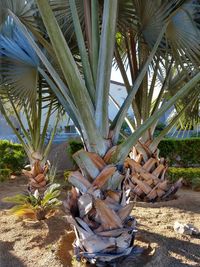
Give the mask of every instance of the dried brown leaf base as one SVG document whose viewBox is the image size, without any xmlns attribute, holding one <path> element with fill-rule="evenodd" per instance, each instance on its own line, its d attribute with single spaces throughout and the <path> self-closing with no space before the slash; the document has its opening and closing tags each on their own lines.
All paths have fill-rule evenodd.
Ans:
<svg viewBox="0 0 200 267">
<path fill-rule="evenodd" d="M 35 161 L 32 165 L 32 167 L 30 171 L 24 170 L 22 171 L 25 176 L 29 179 L 29 188 L 31 192 L 34 192 L 37 188 L 39 191 L 44 190 L 45 190 L 46 184 L 47 186 L 47 181 L 46 176 L 49 169 L 49 165 L 47 162 L 43 167 L 43 165 L 40 160 L 35 160 Z"/>
<path fill-rule="evenodd" d="M 130 169 L 130 174 L 126 182 L 126 188 L 130 190 L 130 195 L 131 199 L 139 201 L 156 202 L 161 201 L 165 201 L 173 198 L 175 194 L 182 184 L 182 179 L 173 184 L 168 180 L 166 178 L 166 174 L 168 167 L 167 163 L 164 158 L 159 158 L 156 152 L 153 154 L 149 152 L 149 154 L 144 155 L 134 148 L 129 158 L 127 158 L 124 164 L 125 168 Z M 146 149 L 148 148 L 146 145 Z"/>
<path fill-rule="evenodd" d="M 135 227 L 136 223 L 134 218 L 130 215 L 132 211 L 134 203 L 127 200 L 127 192 L 125 187 L 126 173 L 120 173 L 116 165 L 110 164 L 104 159 L 100 158 L 97 154 L 87 152 L 82 150 L 75 154 L 76 161 L 79 166 L 80 170 L 75 172 L 70 175 L 69 180 L 74 187 L 69 194 L 67 199 L 63 204 L 68 215 L 67 217 L 68 221 L 73 227 L 76 237 L 74 244 L 76 258 L 79 260 L 85 260 L 91 263 L 100 264 L 111 264 L 124 257 L 135 252 L 134 242 L 136 229 Z"/>
</svg>

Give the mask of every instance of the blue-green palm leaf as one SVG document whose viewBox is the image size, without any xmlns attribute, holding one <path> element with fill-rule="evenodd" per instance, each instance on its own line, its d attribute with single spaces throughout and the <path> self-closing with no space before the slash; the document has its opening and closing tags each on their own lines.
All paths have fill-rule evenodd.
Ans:
<svg viewBox="0 0 200 267">
<path fill-rule="evenodd" d="M 14 27 L 12 31 L 12 36 L 7 36 L 3 32 L 0 36 L 0 69 L 2 78 L 1 85 L 7 85 L 6 90 L 9 88 L 9 94 L 18 99 L 22 103 L 34 103 L 36 100 L 37 89 L 38 79 L 38 72 L 39 60 L 37 56 L 33 50 L 28 43 L 26 39 L 23 35 L 18 29 Z"/>
</svg>

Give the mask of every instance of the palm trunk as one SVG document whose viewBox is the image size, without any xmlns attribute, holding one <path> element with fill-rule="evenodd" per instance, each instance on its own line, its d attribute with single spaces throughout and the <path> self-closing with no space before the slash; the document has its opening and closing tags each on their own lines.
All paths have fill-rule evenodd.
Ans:
<svg viewBox="0 0 200 267">
<path fill-rule="evenodd" d="M 131 174 L 127 182 L 126 188 L 130 189 L 130 195 L 131 199 L 135 199 L 145 201 L 151 201 L 151 202 L 168 200 L 172 198 L 182 184 L 180 178 L 174 185 L 167 180 L 166 175 L 168 167 L 166 160 L 163 158 L 159 158 L 159 151 L 157 147 L 152 151 L 151 148 L 152 140 L 150 139 L 145 142 L 138 142 L 136 146 L 133 148 L 129 158 L 126 159 L 125 164 L 126 168 L 130 168 Z"/>
<path fill-rule="evenodd" d="M 98 154 L 81 150 L 75 153 L 73 157 L 79 167 L 78 171 L 74 172 L 70 175 L 69 180 L 74 187 L 65 203 L 65 207 L 68 214 L 68 221 L 74 227 L 76 235 L 76 239 L 74 243 L 76 257 L 79 259 L 83 258 L 92 263 L 103 263 L 107 264 L 115 261 L 117 259 L 136 252 L 133 246 L 135 234 L 135 219 L 130 215 L 133 208 L 133 202 L 128 202 L 127 200 L 125 184 L 129 176 L 129 170 L 117 165 L 109 163 L 114 147 L 112 147 L 102 159 Z"/>
<path fill-rule="evenodd" d="M 135 199 L 149 201 L 160 201 L 167 200 L 173 197 L 182 184 L 180 179 L 174 184 L 170 183 L 167 179 L 167 172 L 168 166 L 166 160 L 163 158 L 159 158 L 159 151 L 158 146 L 160 142 L 169 131 L 175 124 L 185 111 L 190 107 L 191 103 L 188 103 L 171 121 L 159 135 L 155 138 L 152 136 L 155 130 L 156 124 L 152 125 L 151 129 L 145 133 L 141 139 L 132 150 L 130 154 L 130 158 L 127 159 L 125 163 L 126 167 L 130 167 L 131 171 L 131 176 L 128 181 L 126 187 L 130 189 L 130 195 L 131 199 Z"/>
<path fill-rule="evenodd" d="M 32 153 L 32 154 L 29 160 L 30 160 L 31 171 L 23 170 L 22 169 L 23 174 L 29 179 L 28 185 L 28 189 L 32 192 L 33 192 L 37 189 L 42 192 L 45 191 L 48 181 L 47 175 L 50 167 L 48 162 L 44 162 L 41 156 L 37 153 Z"/>
</svg>

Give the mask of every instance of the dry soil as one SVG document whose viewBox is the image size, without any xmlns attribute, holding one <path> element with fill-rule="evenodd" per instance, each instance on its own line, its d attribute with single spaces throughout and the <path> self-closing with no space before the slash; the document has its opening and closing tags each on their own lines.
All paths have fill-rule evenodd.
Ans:
<svg viewBox="0 0 200 267">
<path fill-rule="evenodd" d="M 131 258 L 120 264 L 120 266 L 130 266 L 134 267 L 138 266 L 153 267 L 167 267 L 200 266 L 200 236 L 185 236 L 175 233 L 173 229 L 173 225 L 175 221 L 186 223 L 190 223 L 200 229 L 200 193 L 185 189 L 181 189 L 177 194 L 177 199 L 166 202 L 153 204 L 147 203 L 136 203 L 132 213 L 136 217 L 138 224 L 138 231 L 136 239 L 136 244 L 144 248 L 144 253 L 135 259 Z M 74 237 L 66 221 L 65 215 L 61 212 L 55 216 L 43 222 L 31 222 L 23 221 L 8 213 L 10 205 L 2 202 L 2 198 L 6 196 L 15 194 L 26 190 L 26 181 L 20 177 L 15 180 L 6 182 L 0 184 L 0 267 L 63 267 L 74 266 L 78 267 L 78 263 L 74 262 L 72 258 L 73 253 L 72 244 Z"/>
</svg>

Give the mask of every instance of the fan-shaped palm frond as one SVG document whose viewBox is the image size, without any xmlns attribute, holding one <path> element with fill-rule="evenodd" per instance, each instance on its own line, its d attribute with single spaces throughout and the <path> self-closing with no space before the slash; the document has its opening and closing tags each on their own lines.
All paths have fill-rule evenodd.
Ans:
<svg viewBox="0 0 200 267">
<path fill-rule="evenodd" d="M 195 1 L 187 1 L 185 4 L 181 5 L 175 15 L 172 15 L 169 22 L 166 33 L 166 37 L 168 41 L 169 48 L 173 51 L 173 55 L 177 62 L 185 63 L 190 62 L 199 66 L 200 56 L 199 58 L 200 52 L 200 36 L 199 23 L 196 19 L 196 16 L 199 12 L 198 8 L 196 9 L 197 5 L 195 5 Z"/>
<path fill-rule="evenodd" d="M 9 92 L 9 96 L 13 98 L 13 101 L 17 101 L 19 106 L 22 105 L 26 105 L 27 109 L 28 109 L 30 105 L 34 106 L 37 100 L 36 99 L 39 77 L 41 76 L 39 73 L 38 68 L 40 64 L 39 58 L 29 44 L 27 40 L 17 27 L 13 24 L 9 25 L 10 30 L 8 35 L 6 30 L 8 25 L 2 29 L 2 33 L 0 35 L 0 60 L 1 82 L 1 93 L 5 92 L 5 94 Z M 49 88 L 49 86 L 46 82 L 44 78 L 40 77 L 40 83 L 42 90 L 42 94 L 48 102 L 53 102 L 56 109 L 60 109 L 61 105 L 58 100 Z M 5 91 L 2 89 L 5 88 Z"/>
<path fill-rule="evenodd" d="M 199 13 L 199 7 L 197 1 L 193 0 L 187 1 L 173 0 L 175 1 L 158 1 L 147 0 L 143 1 L 134 1 L 135 8 L 138 20 L 138 24 L 139 30 L 143 37 L 146 42 L 152 47 L 154 43 L 155 43 L 162 28 L 165 23 L 168 23 L 166 30 L 166 37 L 162 44 L 161 48 L 165 49 L 172 49 L 173 55 L 177 59 L 183 58 L 183 60 L 188 57 L 190 60 L 199 62 L 199 59 L 195 57 L 195 53 L 199 53 L 200 34 L 199 29 L 199 22 L 197 18 Z M 136 32 L 138 34 L 138 28 Z"/>
<path fill-rule="evenodd" d="M 69 43 L 72 38 L 75 38 L 74 28 L 73 24 L 73 20 L 70 8 L 69 0 L 61 0 L 55 1 L 57 0 L 51 0 L 50 2 L 52 9 L 54 12 L 58 22 L 64 34 L 68 41 Z M 78 14 L 79 15 L 80 23 L 84 29 L 85 18 L 84 15 L 84 2 L 85 1 L 75 0 Z"/>
<path fill-rule="evenodd" d="M 184 131 L 188 131 L 192 130 L 197 129 L 197 133 L 198 132 L 200 121 L 200 85 L 199 83 L 194 87 L 193 92 L 192 92 L 185 97 L 184 99 L 180 99 L 174 106 L 177 113 L 179 114 L 184 107 L 185 106 L 189 103 L 190 103 L 190 108 L 186 110 L 185 110 L 177 122 L 175 126 L 176 128 L 176 130 Z"/>
<path fill-rule="evenodd" d="M 1 84 L 6 84 L 9 91 L 9 94 L 18 99 L 19 102 L 28 106 L 32 105 L 36 102 L 36 98 L 38 82 L 38 72 L 39 60 L 37 56 L 33 50 L 28 43 L 25 37 L 20 32 L 15 26 L 12 32 L 12 36 L 8 37 L 4 34 L 0 34 L 0 68 L 2 79 Z"/>
<path fill-rule="evenodd" d="M 61 0 L 55 1 L 57 0 L 50 0 L 50 4 L 60 26 L 69 44 L 71 40 L 74 44 L 76 44 L 74 41 L 75 35 L 72 15 L 70 8 L 69 0 Z M 119 29 L 123 29 L 128 27 L 132 24 L 135 17 L 135 15 L 133 7 L 133 2 L 130 0 L 120 0 L 119 3 L 119 9 L 118 7 L 119 17 L 117 24 Z M 86 2 L 88 3 L 89 12 L 91 12 L 92 5 L 92 1 L 84 1 L 79 0 L 75 0 L 77 11 L 84 35 L 86 38 L 86 30 L 87 32 L 86 26 L 90 27 L 90 31 L 91 30 L 91 26 L 89 24 L 87 25 L 86 18 L 86 14 L 88 11 L 86 11 Z M 99 17 L 99 31 L 101 27 L 102 19 L 103 2 L 102 0 L 100 1 L 93 1 L 97 3 L 96 8 L 100 7 L 97 11 L 97 13 Z M 87 14 L 87 15 L 91 16 L 91 14 Z M 91 20 L 91 17 L 88 19 Z"/>
<path fill-rule="evenodd" d="M 33 0 L 0 0 L 0 7 L 1 5 L 0 14 L 0 27 L 8 18 L 8 10 L 12 10 L 22 21 L 29 25 L 36 25 L 36 23 L 34 19 L 34 15 L 36 10 L 35 8 L 35 4 Z"/>
<path fill-rule="evenodd" d="M 140 79 L 140 85 L 136 93 L 135 98 L 132 103 L 132 107 L 137 121 L 138 126 L 158 109 L 162 102 L 169 85 L 169 80 L 175 68 L 180 76 L 180 80 L 177 74 L 177 84 L 182 85 L 180 82 L 183 77 L 190 79 L 195 68 L 198 69 L 200 61 L 200 44 L 199 15 L 200 7 L 198 1 L 182 1 L 178 0 L 170 1 L 155 1 L 149 0 L 139 1 L 133 1 L 134 18 L 131 25 L 124 31 L 117 33 L 117 44 L 115 50 L 115 61 L 116 65 L 120 70 L 128 93 L 133 90 Z M 146 67 L 146 72 L 141 75 L 152 50 L 165 24 L 166 29 L 161 41 L 151 62 Z M 152 112 L 150 108 L 155 97 L 155 91 L 159 92 L 157 99 L 154 103 L 155 107 Z M 182 87 L 177 85 L 172 96 Z M 128 79 L 126 69 L 130 70 L 130 74 L 131 79 Z"/>
<path fill-rule="evenodd" d="M 31 164 L 34 163 L 33 153 L 37 152 L 41 157 L 44 164 L 54 137 L 59 117 L 58 115 L 48 143 L 46 140 L 46 135 L 48 130 L 51 114 L 57 109 L 58 114 L 60 114 L 60 105 L 57 99 L 49 87 L 49 86 L 39 72 L 39 68 L 40 62 L 38 57 L 24 36 L 13 23 L 10 26 L 9 37 L 6 33 L 5 29 L 3 28 L 0 38 L 0 57 L 1 85 L 0 89 L 1 99 L 1 111 L 2 113 L 24 147 L 30 160 Z M 17 131 L 7 115 L 5 102 L 9 102 L 20 126 L 20 131 Z M 24 120 L 20 117 L 23 113 Z M 25 124 L 28 125 L 28 131 L 26 128 Z M 42 125 L 42 120 L 44 120 L 44 125 Z M 42 102 L 44 98 L 46 102 Z"/>
</svg>

